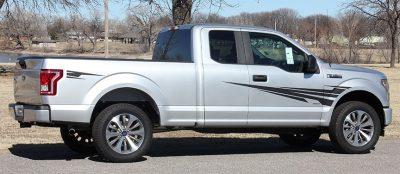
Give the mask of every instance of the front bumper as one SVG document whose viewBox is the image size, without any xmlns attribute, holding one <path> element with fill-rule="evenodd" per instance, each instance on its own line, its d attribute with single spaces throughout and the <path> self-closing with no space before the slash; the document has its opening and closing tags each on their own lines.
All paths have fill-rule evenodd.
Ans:
<svg viewBox="0 0 400 174">
<path fill-rule="evenodd" d="M 389 126 L 387 125 L 391 124 L 392 120 L 392 109 L 390 108 L 384 108 L 385 123 L 385 126 Z"/>
<path fill-rule="evenodd" d="M 35 105 L 15 104 L 9 104 L 9 112 L 11 116 L 13 118 L 21 123 L 49 123 L 51 122 L 50 111 L 50 107 L 45 105 L 38 105 L 40 106 Z"/>
</svg>

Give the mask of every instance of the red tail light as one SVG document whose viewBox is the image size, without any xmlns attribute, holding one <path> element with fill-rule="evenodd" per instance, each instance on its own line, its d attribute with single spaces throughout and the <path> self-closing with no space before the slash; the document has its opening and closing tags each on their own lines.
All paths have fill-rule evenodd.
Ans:
<svg viewBox="0 0 400 174">
<path fill-rule="evenodd" d="M 42 69 L 40 73 L 40 94 L 43 95 L 51 95 L 53 96 L 57 94 L 57 83 L 63 76 L 63 70 L 55 69 Z"/>
</svg>

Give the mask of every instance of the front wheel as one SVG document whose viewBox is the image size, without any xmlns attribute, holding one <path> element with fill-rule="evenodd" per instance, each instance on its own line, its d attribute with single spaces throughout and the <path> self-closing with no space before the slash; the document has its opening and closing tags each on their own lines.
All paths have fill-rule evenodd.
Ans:
<svg viewBox="0 0 400 174">
<path fill-rule="evenodd" d="M 355 154 L 366 153 L 373 149 L 377 142 L 379 138 L 381 131 L 380 119 L 376 111 L 369 105 L 365 103 L 356 101 L 351 101 L 342 104 L 335 109 L 333 113 L 333 117 L 329 129 L 329 135 L 331 140 L 340 152 Z"/>
<path fill-rule="evenodd" d="M 286 143 L 292 146 L 302 147 L 306 147 L 310 146 L 318 141 L 321 135 L 321 132 L 318 130 L 314 130 L 316 131 L 310 131 L 302 133 L 297 133 L 291 134 L 287 133 L 283 134 L 279 134 L 280 138 Z"/>
<path fill-rule="evenodd" d="M 151 144 L 152 136 L 152 124 L 146 113 L 136 106 L 129 104 L 115 104 L 108 107 L 101 112 L 95 120 L 93 126 L 92 133 L 95 141 L 94 142 L 96 149 L 106 158 L 113 162 L 130 162 L 138 160 L 141 157 L 147 152 Z"/>
</svg>

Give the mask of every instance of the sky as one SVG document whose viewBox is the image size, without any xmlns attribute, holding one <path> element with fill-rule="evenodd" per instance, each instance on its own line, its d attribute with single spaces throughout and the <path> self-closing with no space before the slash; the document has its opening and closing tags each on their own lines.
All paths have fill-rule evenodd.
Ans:
<svg viewBox="0 0 400 174">
<path fill-rule="evenodd" d="M 224 7 L 218 14 L 226 17 L 229 16 L 237 15 L 243 12 L 249 12 L 247 13 L 270 11 L 275 10 L 281 8 L 290 8 L 298 11 L 301 16 L 306 16 L 316 14 L 327 14 L 333 16 L 337 15 L 344 7 L 343 3 L 350 2 L 347 0 L 225 0 L 230 4 L 237 5 L 234 7 Z M 115 19 L 120 18 L 118 19 L 124 18 L 126 9 L 127 9 L 127 4 L 119 3 L 110 3 L 110 17 Z M 209 8 L 205 8 L 200 10 L 200 12 L 209 13 Z M 216 8 L 212 11 L 215 12 Z"/>
</svg>

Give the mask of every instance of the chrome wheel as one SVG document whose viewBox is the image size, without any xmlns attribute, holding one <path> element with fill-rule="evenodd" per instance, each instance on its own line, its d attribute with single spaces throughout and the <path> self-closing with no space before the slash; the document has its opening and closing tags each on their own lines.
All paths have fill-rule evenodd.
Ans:
<svg viewBox="0 0 400 174">
<path fill-rule="evenodd" d="M 142 122 L 134 115 L 125 113 L 126 114 L 120 114 L 112 118 L 109 122 L 105 133 L 107 142 L 110 147 L 116 152 L 122 154 L 129 154 L 134 152 L 139 149 L 142 144 L 144 140 L 145 132 Z"/>
<path fill-rule="evenodd" d="M 370 115 L 364 111 L 360 110 L 355 110 L 346 116 L 346 117 L 343 124 L 343 131 L 344 137 L 348 143 L 352 145 L 357 147 L 366 145 L 372 138 L 374 134 L 374 123 Z"/>
</svg>

